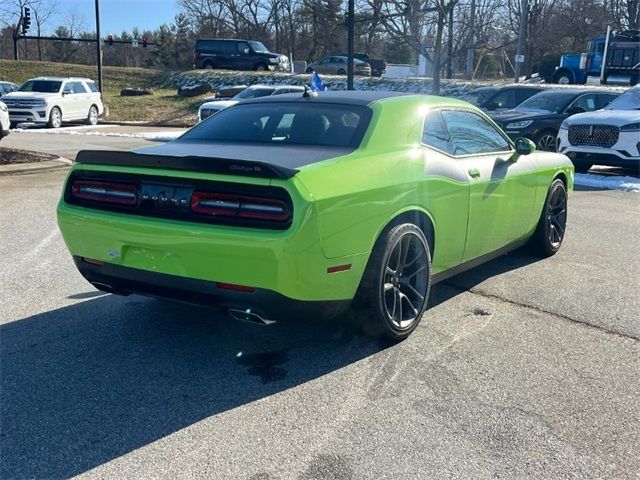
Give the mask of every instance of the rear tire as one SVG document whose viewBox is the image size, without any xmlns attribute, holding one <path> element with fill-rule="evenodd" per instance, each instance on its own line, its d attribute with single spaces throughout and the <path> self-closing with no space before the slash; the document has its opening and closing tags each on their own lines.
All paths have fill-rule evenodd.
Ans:
<svg viewBox="0 0 640 480">
<path fill-rule="evenodd" d="M 567 193 L 566 188 L 562 180 L 556 179 L 551 185 L 548 191 L 540 218 L 536 229 L 530 240 L 529 244 L 533 253 L 542 257 L 548 257 L 554 255 L 560 248 L 563 242 L 566 230 L 567 214 Z"/>
<path fill-rule="evenodd" d="M 214 64 L 212 62 L 208 61 L 207 61 L 203 63 L 203 68 L 209 70 L 214 69 Z"/>
<path fill-rule="evenodd" d="M 96 107 L 95 106 L 91 106 L 89 110 L 86 122 L 89 125 L 97 125 L 98 121 L 98 111 Z"/>
<path fill-rule="evenodd" d="M 61 110 L 57 107 L 53 107 L 51 111 L 50 110 L 49 120 L 47 124 L 49 128 L 58 128 L 61 126 L 62 122 L 62 115 Z"/>
<path fill-rule="evenodd" d="M 377 336 L 382 335 L 395 342 L 404 340 L 416 329 L 427 306 L 431 283 L 431 255 L 428 241 L 420 228 L 410 222 L 385 228 L 375 244 L 355 298 L 353 306 L 354 319 L 366 332 Z"/>
<path fill-rule="evenodd" d="M 338 75 L 345 75 L 346 73 L 344 69 L 339 69 L 337 72 Z"/>
</svg>

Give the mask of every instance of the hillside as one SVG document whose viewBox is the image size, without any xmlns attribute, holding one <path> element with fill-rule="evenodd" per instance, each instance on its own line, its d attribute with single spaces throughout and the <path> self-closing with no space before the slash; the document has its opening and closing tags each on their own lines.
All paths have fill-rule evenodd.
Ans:
<svg viewBox="0 0 640 480">
<path fill-rule="evenodd" d="M 151 121 L 161 123 L 194 123 L 198 107 L 202 102 L 202 98 L 185 99 L 177 97 L 175 88 L 169 78 L 170 73 L 152 69 L 105 66 L 103 70 L 103 79 L 104 85 L 103 100 L 109 108 L 109 120 Z M 29 61 L 0 60 L 0 80 L 9 81 L 19 84 L 30 78 L 41 76 L 72 76 L 87 77 L 97 81 L 97 70 L 95 66 Z M 120 90 L 127 87 L 137 87 L 154 88 L 154 96 L 134 97 L 120 97 Z"/>
</svg>

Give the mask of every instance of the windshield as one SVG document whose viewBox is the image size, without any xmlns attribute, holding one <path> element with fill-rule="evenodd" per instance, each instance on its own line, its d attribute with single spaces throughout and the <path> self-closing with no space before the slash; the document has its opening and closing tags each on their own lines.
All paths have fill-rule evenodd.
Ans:
<svg viewBox="0 0 640 480">
<path fill-rule="evenodd" d="M 248 88 L 237 94 L 232 98 L 235 100 L 242 100 L 262 97 L 271 95 L 275 89 L 268 87 L 263 88 Z"/>
<path fill-rule="evenodd" d="M 496 90 L 480 90 L 471 92 L 462 96 L 461 95 L 461 99 L 470 103 L 476 106 L 480 107 L 484 106 L 487 102 L 496 92 Z"/>
<path fill-rule="evenodd" d="M 640 110 L 640 87 L 633 87 L 625 92 L 621 95 L 616 98 L 610 103 L 604 109 L 617 110 Z"/>
<path fill-rule="evenodd" d="M 579 95 L 579 92 L 573 91 L 564 92 L 558 91 L 548 91 L 539 93 L 531 97 L 516 107 L 516 111 L 531 112 L 556 113 L 562 112 L 575 97 Z"/>
<path fill-rule="evenodd" d="M 355 105 L 323 104 L 312 104 L 293 102 L 281 102 L 283 103 L 241 104 L 223 110 L 194 127 L 182 136 L 179 141 L 259 143 L 286 145 L 313 145 L 343 147 L 358 147 L 369 124 L 372 112 L 369 108 Z"/>
<path fill-rule="evenodd" d="M 24 92 L 56 93 L 60 91 L 62 83 L 61 81 L 39 80 L 29 80 L 20 87 L 19 91 Z"/>
<path fill-rule="evenodd" d="M 250 41 L 249 43 L 254 52 L 259 53 L 269 53 L 269 50 L 260 42 L 254 41 Z"/>
</svg>

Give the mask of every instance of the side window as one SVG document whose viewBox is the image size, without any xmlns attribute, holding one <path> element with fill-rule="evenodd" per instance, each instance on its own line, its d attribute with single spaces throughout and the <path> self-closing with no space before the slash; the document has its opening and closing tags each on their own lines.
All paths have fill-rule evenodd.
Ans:
<svg viewBox="0 0 640 480">
<path fill-rule="evenodd" d="M 499 131 L 485 119 L 478 114 L 466 111 L 456 110 L 443 111 L 442 115 L 450 135 L 450 139 L 451 147 L 454 155 L 478 154 L 496 152 L 507 151 L 511 151 L 511 145 Z"/>
<path fill-rule="evenodd" d="M 509 89 L 501 92 L 495 95 L 491 101 L 489 107 L 490 109 L 505 108 L 512 108 L 517 105 L 516 100 L 516 93 L 514 89 Z"/>
<path fill-rule="evenodd" d="M 97 87 L 94 82 L 87 82 L 87 86 L 88 86 L 90 91 L 94 93 L 99 93 L 99 91 Z"/>
<path fill-rule="evenodd" d="M 4 95 L 4 94 L 9 92 L 5 91 L 5 87 L 1 84 L 0 85 L 0 96 Z"/>
<path fill-rule="evenodd" d="M 243 54 L 248 54 L 250 53 L 250 49 L 248 44 L 244 42 L 239 42 L 237 45 L 237 47 L 238 53 Z"/>
<path fill-rule="evenodd" d="M 64 88 L 71 89 L 74 94 L 83 94 L 87 93 L 87 91 L 82 83 L 78 82 L 70 82 L 65 86 L 67 87 Z"/>
<path fill-rule="evenodd" d="M 445 124 L 439 111 L 435 111 L 428 114 L 425 120 L 423 130 L 422 143 L 426 145 L 449 154 L 453 154 L 453 150 L 451 147 L 449 133 Z"/>
<path fill-rule="evenodd" d="M 318 63 L 321 65 L 325 65 L 331 62 L 331 58 L 326 58 L 322 60 Z"/>
<path fill-rule="evenodd" d="M 606 106 L 613 100 L 617 97 L 617 95 L 609 94 L 601 94 L 597 95 L 597 108 L 600 109 L 604 108 Z"/>
<path fill-rule="evenodd" d="M 579 97 L 570 105 L 569 109 L 576 108 L 581 108 L 588 112 L 588 111 L 592 111 L 596 110 L 596 101 L 595 94 L 587 94 Z"/>
<path fill-rule="evenodd" d="M 521 88 L 517 90 L 516 97 L 516 106 L 537 93 L 538 93 L 538 90 L 533 90 Z"/>
</svg>

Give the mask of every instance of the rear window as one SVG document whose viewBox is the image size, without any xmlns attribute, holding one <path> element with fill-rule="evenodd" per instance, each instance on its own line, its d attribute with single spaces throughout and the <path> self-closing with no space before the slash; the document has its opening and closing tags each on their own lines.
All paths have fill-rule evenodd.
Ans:
<svg viewBox="0 0 640 480">
<path fill-rule="evenodd" d="M 94 82 L 86 82 L 86 83 L 89 88 L 91 92 L 95 93 L 99 93 L 99 91 L 97 87 Z"/>
<path fill-rule="evenodd" d="M 368 107 L 353 105 L 297 103 L 274 103 L 239 105 L 222 110 L 196 126 L 183 135 L 179 141 L 194 141 L 260 143 L 288 145 L 311 145 L 345 147 L 358 147 L 369 124 L 372 112 Z"/>
<path fill-rule="evenodd" d="M 37 80 L 29 80 L 20 87 L 19 91 L 24 92 L 56 93 L 60 90 L 62 83 L 61 81 Z"/>
</svg>

